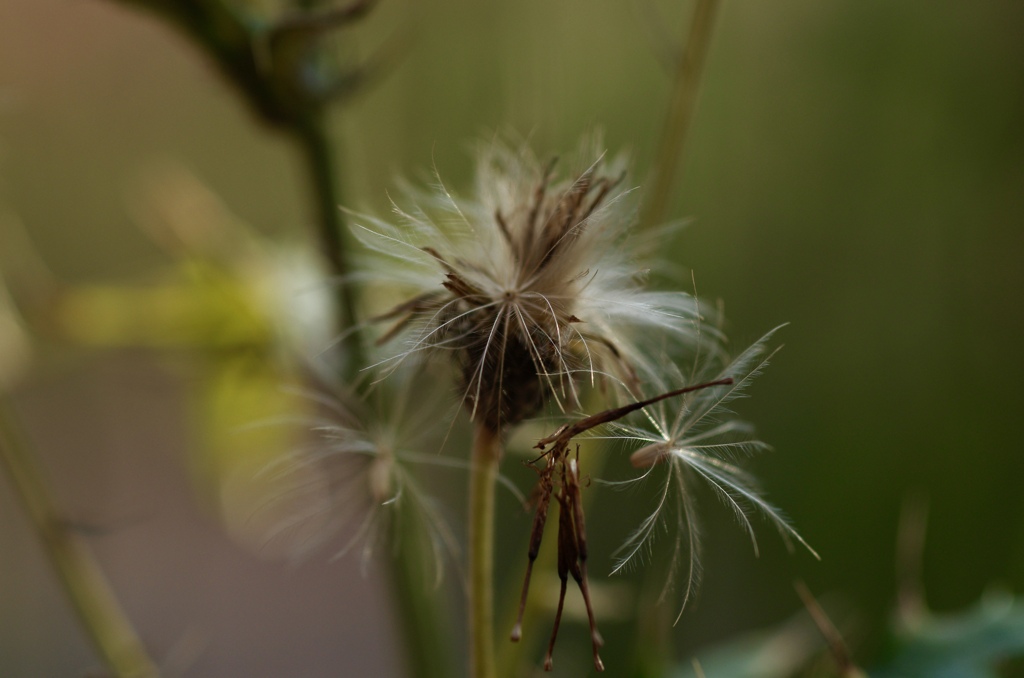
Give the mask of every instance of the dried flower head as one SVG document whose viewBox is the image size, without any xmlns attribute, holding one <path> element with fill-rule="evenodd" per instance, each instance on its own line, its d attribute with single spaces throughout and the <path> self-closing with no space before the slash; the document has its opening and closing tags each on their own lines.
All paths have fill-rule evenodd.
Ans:
<svg viewBox="0 0 1024 678">
<path fill-rule="evenodd" d="M 413 193 L 413 208 L 394 207 L 400 225 L 364 216 L 368 225 L 357 228 L 361 240 L 380 258 L 365 278 L 403 283 L 410 297 L 374 319 L 394 322 L 379 343 L 403 333 L 406 343 L 404 350 L 389 359 L 397 362 L 430 348 L 451 351 L 459 368 L 465 404 L 474 418 L 495 431 L 535 414 L 551 398 L 563 409 L 578 403 L 576 375 L 609 373 L 634 388 L 640 376 L 656 368 L 637 338 L 657 334 L 662 342 L 687 342 L 693 339 L 697 305 L 689 294 L 645 291 L 624 241 L 632 221 L 622 199 L 623 161 L 607 162 L 599 153 L 589 152 L 584 169 L 559 180 L 554 161 L 542 165 L 529 151 L 488 144 L 478 158 L 475 197 L 458 199 L 438 180 L 435 194 Z"/>
<path fill-rule="evenodd" d="M 401 285 L 401 301 L 371 319 L 392 324 L 378 337 L 378 346 L 400 341 L 405 345 L 376 364 L 393 369 L 410 359 L 448 352 L 459 370 L 464 405 L 480 428 L 495 434 L 537 413 L 549 400 L 564 412 L 581 405 L 578 390 L 584 381 L 607 383 L 627 403 L 573 421 L 538 443 L 536 506 L 518 622 L 511 635 L 518 640 L 531 576 L 552 502 L 558 507 L 558 572 L 562 587 L 544 667 L 550 668 L 569 576 L 576 580 L 588 612 L 595 669 L 604 670 L 599 653 L 602 641 L 590 601 L 587 567 L 588 554 L 579 448 L 572 450 L 574 437 L 642 409 L 646 425 L 615 424 L 615 437 L 629 439 L 636 447 L 631 460 L 644 474 L 622 485 L 660 477 L 655 508 L 623 546 L 616 571 L 638 561 L 675 504 L 675 524 L 689 539 L 689 550 L 681 536 L 675 547 L 674 564 L 681 564 L 684 550 L 690 551 L 687 596 L 698 576 L 696 530 L 687 483 L 696 477 L 708 482 L 734 510 L 754 537 L 747 511 L 761 510 L 785 535 L 804 543 L 776 509 L 761 498 L 753 480 L 732 463 L 731 456 L 760 449 L 763 444 L 748 437 L 745 424 L 719 418 L 767 362 L 765 347 L 771 333 L 725 367 L 717 329 L 706 329 L 696 298 L 682 292 L 656 292 L 644 289 L 633 254 L 632 221 L 623 189 L 623 165 L 591 150 L 568 178 L 558 178 L 556 162 L 540 163 L 529 151 L 488 143 L 478 157 L 475 191 L 471 198 L 456 197 L 438 178 L 434 192 L 410 190 L 408 202 L 392 204 L 400 224 L 365 216 L 356 232 L 369 250 L 368 267 L 360 274 L 361 280 Z M 694 364 L 714 365 L 684 377 L 671 363 L 681 348 L 694 349 Z"/>
</svg>

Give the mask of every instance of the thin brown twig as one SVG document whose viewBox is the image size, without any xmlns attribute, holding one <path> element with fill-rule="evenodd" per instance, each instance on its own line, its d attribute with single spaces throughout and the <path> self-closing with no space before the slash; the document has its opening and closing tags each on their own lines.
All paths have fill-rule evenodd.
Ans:
<svg viewBox="0 0 1024 678">
<path fill-rule="evenodd" d="M 845 678 L 865 678 L 863 674 L 854 662 L 842 636 L 804 582 L 798 580 L 794 583 L 794 587 L 815 624 L 824 638 L 831 654 L 839 670 L 839 675 Z"/>
</svg>

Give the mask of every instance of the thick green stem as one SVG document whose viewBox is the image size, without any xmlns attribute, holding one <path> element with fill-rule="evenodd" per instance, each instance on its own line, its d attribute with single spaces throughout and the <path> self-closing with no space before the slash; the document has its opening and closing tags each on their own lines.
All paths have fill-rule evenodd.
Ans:
<svg viewBox="0 0 1024 678">
<path fill-rule="evenodd" d="M 0 403 L 0 457 L 21 499 L 30 520 L 79 618 L 100 656 L 117 678 L 151 678 L 159 675 L 158 669 L 150 659 L 126 615 L 118 603 L 98 564 L 81 538 L 69 531 L 57 508 L 56 503 L 37 463 L 20 433 L 6 403 Z"/>
<path fill-rule="evenodd" d="M 654 174 L 654 185 L 644 212 L 642 223 L 649 226 L 661 221 L 665 216 L 677 169 L 693 117 L 702 73 L 705 64 L 713 28 L 714 20 L 720 0 L 697 0 L 690 26 L 689 35 L 684 49 L 680 51 L 676 67 L 673 94 L 661 139 Z"/>
<path fill-rule="evenodd" d="M 494 644 L 494 619 L 493 605 L 494 589 L 493 572 L 494 542 L 494 514 L 496 481 L 501 452 L 500 433 L 478 423 L 474 435 L 469 493 L 469 575 L 470 579 L 468 624 L 470 639 L 470 678 L 494 678 L 496 674 Z"/>
</svg>

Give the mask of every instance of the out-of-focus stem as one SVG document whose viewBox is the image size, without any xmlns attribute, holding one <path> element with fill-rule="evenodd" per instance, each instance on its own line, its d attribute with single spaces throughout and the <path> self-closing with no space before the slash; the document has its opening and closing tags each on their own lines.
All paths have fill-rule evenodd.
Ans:
<svg viewBox="0 0 1024 678">
<path fill-rule="evenodd" d="M 337 25 L 339 19 L 353 21 L 363 16 L 371 7 L 372 2 L 357 2 L 347 8 L 332 10 L 333 17 L 323 13 L 295 15 L 277 26 L 265 25 L 232 3 L 220 0 L 118 0 L 124 4 L 150 10 L 177 27 L 207 56 L 260 120 L 294 140 L 303 154 L 308 173 L 316 215 L 320 250 L 339 286 L 335 298 L 338 329 L 345 333 L 344 377 L 349 381 L 362 365 L 361 348 L 357 333 L 353 332 L 355 313 L 351 284 L 340 284 L 350 271 L 343 237 L 344 225 L 340 208 L 340 188 L 335 149 L 327 132 L 325 117 L 328 100 L 297 75 L 310 65 L 294 63 L 292 51 L 274 52 L 269 38 L 275 34 L 324 32 Z M 305 54 L 307 45 L 303 42 L 298 54 Z"/>
<path fill-rule="evenodd" d="M 642 223 L 649 226 L 663 221 L 672 190 L 673 183 L 693 118 L 701 77 L 706 60 L 714 23 L 720 0 L 697 0 L 685 48 L 679 52 L 679 58 L 675 71 L 673 94 L 661 139 L 654 171 L 654 185 L 644 211 Z"/>
<path fill-rule="evenodd" d="M 315 54 L 304 49 L 312 44 L 303 41 L 360 18 L 370 10 L 374 2 L 357 0 L 348 6 L 297 14 L 272 27 L 247 14 L 244 7 L 226 0 L 117 0 L 120 4 L 137 6 L 154 12 L 191 38 L 256 116 L 274 130 L 282 132 L 297 144 L 306 166 L 315 213 L 320 251 L 338 285 L 334 303 L 338 330 L 344 333 L 343 380 L 351 383 L 365 363 L 359 336 L 354 330 L 356 314 L 354 289 L 344 278 L 351 272 L 344 240 L 344 224 L 336 148 L 327 130 L 327 105 L 352 87 L 329 87 L 325 91 L 309 86 L 309 81 L 299 75 L 308 73 L 313 62 L 295 63 Z M 417 587 L 418 563 L 414 558 L 402 558 L 390 568 L 391 582 L 416 677 L 425 678 L 443 675 L 450 662 L 445 660 L 444 645 L 436 640 L 445 638 L 447 628 L 438 617 L 438 607 Z M 295 49 L 274 53 L 274 37 L 290 36 Z M 411 548 L 412 539 L 398 535 L 405 553 Z"/>
<path fill-rule="evenodd" d="M 470 640 L 470 678 L 494 678 L 496 674 L 494 644 L 494 614 L 493 610 L 494 584 L 493 572 L 495 495 L 497 474 L 501 453 L 500 433 L 492 430 L 487 425 L 477 424 L 474 436 L 470 475 L 468 523 L 469 527 L 469 609 L 468 620 Z"/>
<path fill-rule="evenodd" d="M 406 530 L 393 536 L 399 543 L 395 556 L 389 559 L 389 580 L 396 618 L 404 641 L 407 675 L 416 678 L 448 678 L 459 674 L 451 640 L 449 610 L 442 595 L 425 580 L 424 563 L 434 555 L 425 552 L 423 545 Z M 397 509 L 402 512 L 396 522 L 398 526 L 412 524 L 419 518 L 410 514 L 416 509 L 406 501 Z"/>
<path fill-rule="evenodd" d="M 350 273 L 343 235 L 345 225 L 341 208 L 341 192 L 337 169 L 337 159 L 325 124 L 320 115 L 311 115 L 305 123 L 294 128 L 293 134 L 303 153 L 310 181 L 312 197 L 316 212 L 320 249 L 329 266 L 332 275 L 338 278 L 336 290 L 335 306 L 338 324 L 345 338 L 342 343 L 344 349 L 343 378 L 350 384 L 364 365 L 362 346 L 357 332 L 353 331 L 356 323 L 355 296 L 351 282 L 342 279 Z"/>
<path fill-rule="evenodd" d="M 0 403 L 0 458 L 19 495 L 31 522 L 79 618 L 102 659 L 117 678 L 151 678 L 159 675 L 158 669 L 149 657 L 125 613 L 121 608 L 99 566 L 84 541 L 68 529 L 57 508 L 56 503 L 39 467 L 20 431 L 7 403 Z"/>
</svg>

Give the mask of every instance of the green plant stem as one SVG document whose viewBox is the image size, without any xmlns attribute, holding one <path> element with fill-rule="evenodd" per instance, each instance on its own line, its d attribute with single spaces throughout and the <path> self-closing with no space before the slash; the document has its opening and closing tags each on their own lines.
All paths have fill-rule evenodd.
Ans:
<svg viewBox="0 0 1024 678">
<path fill-rule="evenodd" d="M 684 49 L 680 50 L 675 70 L 675 77 L 672 98 L 662 135 L 655 166 L 654 185 L 644 212 L 642 223 L 649 226 L 662 221 L 667 209 L 679 163 L 693 118 L 701 77 L 704 67 L 713 30 L 714 20 L 721 0 L 697 0 L 691 21 L 688 38 Z"/>
<path fill-rule="evenodd" d="M 344 350 L 343 376 L 348 383 L 353 382 L 364 364 L 362 346 L 359 340 L 359 333 L 353 331 L 356 322 L 354 289 L 351 282 L 343 279 L 350 273 L 343 236 L 345 226 L 341 209 L 341 196 L 336 157 L 326 126 L 320 115 L 312 115 L 302 124 L 295 127 L 294 136 L 303 153 L 311 183 L 311 192 L 316 211 L 320 247 L 333 275 L 337 277 L 335 306 L 338 323 L 345 337 L 342 343 Z"/>
<path fill-rule="evenodd" d="M 358 335 L 350 330 L 354 327 L 355 307 L 351 284 L 340 284 L 350 271 L 346 257 L 337 162 L 325 119 L 325 111 L 331 100 L 318 86 L 309 85 L 298 75 L 311 69 L 309 43 L 300 41 L 289 49 L 274 44 L 273 36 L 289 33 L 312 33 L 328 28 L 323 15 L 301 14 L 289 17 L 277 26 L 262 23 L 224 0 L 119 0 L 121 4 L 132 5 L 154 12 L 188 36 L 261 121 L 292 138 L 302 151 L 308 171 L 318 226 L 318 237 L 321 253 L 339 284 L 335 299 L 336 315 L 341 331 L 345 332 L 343 377 L 351 381 L 363 363 Z M 370 2 L 339 10 L 349 20 L 357 20 L 370 8 Z M 342 81 L 332 88 L 340 96 L 349 92 Z"/>
<path fill-rule="evenodd" d="M 663 561 L 651 563 L 643 578 L 637 585 L 635 612 L 637 622 L 633 647 L 633 664 L 636 676 L 665 676 L 671 674 L 673 617 L 676 612 L 667 601 L 662 599 L 664 591 L 664 583 L 670 575 L 667 565 Z"/>
<path fill-rule="evenodd" d="M 151 661 L 127 616 L 121 608 L 99 566 L 84 541 L 68 529 L 57 508 L 56 503 L 40 469 L 18 427 L 7 403 L 0 403 L 0 457 L 19 495 L 31 522 L 79 618 L 100 656 L 117 678 L 151 678 L 159 675 L 156 665 Z"/>
<path fill-rule="evenodd" d="M 453 674 L 449 645 L 448 624 L 442 622 L 443 607 L 431 593 L 422 576 L 422 559 L 428 555 L 417 553 L 416 541 L 407 530 L 399 530 L 395 537 L 399 542 L 400 557 L 392 558 L 388 571 L 391 596 L 407 654 L 410 674 L 419 678 L 446 678 Z M 342 235 L 345 229 L 337 167 L 337 158 L 325 123 L 320 116 L 310 116 L 309 120 L 295 127 L 294 136 L 303 153 L 311 186 L 311 196 L 315 204 L 320 247 L 334 275 L 343 279 L 349 272 Z M 354 287 L 347 281 L 341 281 L 336 287 L 335 307 L 339 325 L 344 333 L 342 374 L 347 383 L 353 383 L 365 361 L 358 333 L 351 330 L 356 326 Z"/>
<path fill-rule="evenodd" d="M 451 636 L 447 603 L 425 573 L 423 563 L 433 556 L 419 539 L 409 537 L 410 529 L 406 527 L 423 518 L 412 514 L 416 509 L 411 502 L 400 502 L 398 509 L 401 513 L 395 524 L 399 531 L 393 538 L 400 540 L 397 551 L 389 561 L 390 593 L 393 600 L 395 616 L 404 640 L 407 674 L 419 678 L 448 678 L 458 674 Z"/>
<path fill-rule="evenodd" d="M 121 4 L 132 5 L 155 13 L 189 37 L 260 121 L 293 139 L 301 152 L 308 175 L 318 228 L 317 233 L 321 254 L 338 283 L 334 306 L 338 329 L 345 334 L 342 377 L 351 384 L 364 364 L 362 345 L 355 329 L 355 296 L 352 284 L 344 279 L 350 272 L 344 240 L 345 230 L 337 155 L 328 131 L 326 105 L 353 90 L 344 78 L 332 84 L 329 79 L 312 87 L 301 75 L 316 71 L 316 50 L 306 50 L 316 33 L 361 17 L 373 6 L 368 2 L 288 17 L 275 27 L 248 16 L 241 7 L 224 0 L 115 0 Z M 414 675 L 424 678 L 439 676 L 450 664 L 444 652 L 445 626 L 439 618 L 437 607 L 415 590 L 419 563 L 413 558 L 399 558 L 389 572 L 406 646 L 410 648 Z M 291 34 L 291 49 L 273 40 Z M 411 540 L 400 534 L 402 552 L 408 552 Z"/>
<path fill-rule="evenodd" d="M 493 608 L 494 586 L 493 575 L 495 495 L 497 474 L 501 453 L 500 433 L 482 424 L 477 424 L 474 436 L 470 476 L 468 521 L 469 525 L 469 600 L 468 623 L 470 639 L 470 678 L 494 678 L 496 674 L 494 643 L 494 615 Z"/>
</svg>

